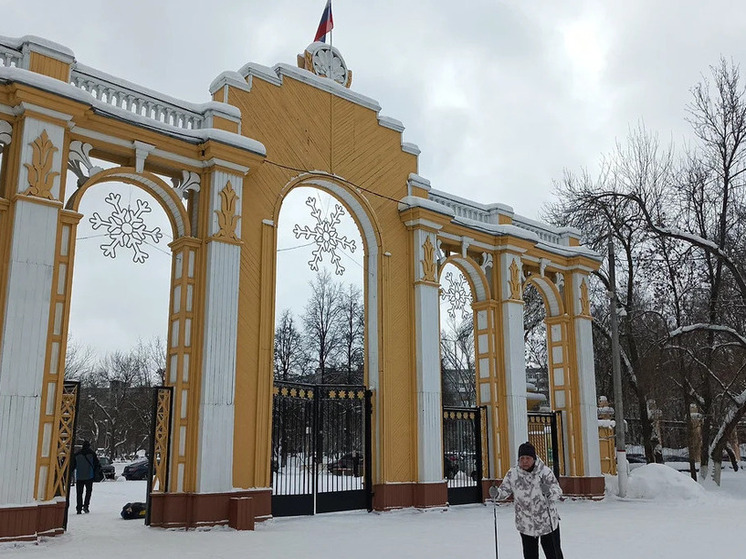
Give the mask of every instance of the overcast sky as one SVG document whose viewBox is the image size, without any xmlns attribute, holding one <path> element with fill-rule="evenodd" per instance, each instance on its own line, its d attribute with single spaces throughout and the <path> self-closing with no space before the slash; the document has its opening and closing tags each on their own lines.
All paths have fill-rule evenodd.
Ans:
<svg viewBox="0 0 746 559">
<path fill-rule="evenodd" d="M 664 140 L 682 141 L 688 132 L 685 109 L 691 88 L 721 55 L 746 64 L 746 4 L 737 1 L 629 0 L 624 2 L 531 0 L 523 1 L 377 0 L 373 2 L 334 0 L 334 43 L 353 72 L 352 89 L 380 102 L 382 114 L 404 122 L 404 140 L 420 146 L 419 171 L 436 188 L 484 203 L 500 202 L 512 206 L 518 214 L 537 219 L 542 206 L 553 199 L 552 181 L 561 177 L 564 168 L 594 170 L 601 155 L 641 120 Z M 312 41 L 326 0 L 96 1 L 0 0 L 0 35 L 15 37 L 33 33 L 72 48 L 79 62 L 192 103 L 209 100 L 208 84 L 223 70 L 236 70 L 249 61 L 271 66 L 279 62 L 294 64 L 296 56 Z M 89 294 L 102 285 L 92 283 Z"/>
</svg>

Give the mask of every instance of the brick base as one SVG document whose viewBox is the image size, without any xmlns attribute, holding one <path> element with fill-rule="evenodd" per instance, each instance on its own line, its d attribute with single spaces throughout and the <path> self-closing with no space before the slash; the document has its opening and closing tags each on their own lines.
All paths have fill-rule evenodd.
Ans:
<svg viewBox="0 0 746 559">
<path fill-rule="evenodd" d="M 187 493 L 152 493 L 150 504 L 150 526 L 166 528 L 192 528 L 203 526 L 228 525 L 240 530 L 253 529 L 254 523 L 271 517 L 271 489 L 259 489 L 226 493 L 201 494 Z"/>
<path fill-rule="evenodd" d="M 55 536 L 64 532 L 66 502 L 61 500 L 53 502 L 17 507 L 0 508 L 0 542 L 15 541 L 35 541 L 41 536 Z"/>
<path fill-rule="evenodd" d="M 565 497 L 589 499 L 603 499 L 605 492 L 605 479 L 602 477 L 570 477 L 560 476 L 559 481 Z M 489 498 L 489 488 L 493 485 L 499 486 L 502 480 L 492 480 L 484 479 L 482 482 L 482 493 L 486 502 Z"/>
<path fill-rule="evenodd" d="M 447 483 L 445 481 L 430 483 L 410 483 L 382 484 L 374 486 L 373 509 L 378 510 L 388 510 L 409 507 L 425 508 L 446 506 L 448 500 Z"/>
</svg>

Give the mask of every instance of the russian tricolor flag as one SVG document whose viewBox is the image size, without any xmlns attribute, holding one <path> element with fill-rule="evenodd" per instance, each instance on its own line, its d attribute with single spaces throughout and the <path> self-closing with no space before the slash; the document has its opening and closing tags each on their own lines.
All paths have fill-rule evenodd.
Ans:
<svg viewBox="0 0 746 559">
<path fill-rule="evenodd" d="M 330 32 L 333 28 L 333 22 L 331 0 L 327 0 L 316 35 L 313 42 L 321 41 L 319 42 L 325 42 L 326 34 Z"/>
</svg>

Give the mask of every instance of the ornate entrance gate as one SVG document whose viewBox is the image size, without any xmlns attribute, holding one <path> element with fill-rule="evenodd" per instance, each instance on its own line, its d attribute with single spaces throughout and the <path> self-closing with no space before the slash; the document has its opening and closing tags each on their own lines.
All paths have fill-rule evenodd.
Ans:
<svg viewBox="0 0 746 559">
<path fill-rule="evenodd" d="M 370 447 L 371 392 L 363 386 L 337 385 L 316 385 L 276 382 L 274 387 L 272 449 L 272 516 L 290 516 L 359 509 L 372 510 Z"/>
<path fill-rule="evenodd" d="M 54 488 L 53 495 L 58 496 L 65 496 L 66 500 L 63 528 L 67 529 L 72 470 L 71 466 L 77 421 L 79 394 L 79 383 L 75 381 L 68 381 L 63 384 L 62 396 L 60 402 L 60 414 L 56 450 L 56 459 L 53 464 L 54 470 L 53 479 Z"/>
<path fill-rule="evenodd" d="M 562 415 L 560 411 L 555 412 L 537 413 L 528 413 L 528 438 L 535 448 L 538 456 L 544 461 L 546 465 L 553 469 L 555 476 L 559 479 L 560 475 L 564 475 L 564 465 L 562 461 L 563 452 L 561 432 L 562 432 Z"/>
<path fill-rule="evenodd" d="M 150 526 L 151 520 L 151 493 L 165 493 L 168 489 L 169 457 L 173 392 L 173 387 L 160 386 L 153 388 L 153 399 L 151 421 L 151 433 L 149 451 L 147 498 L 147 504 L 145 524 Z"/>
<path fill-rule="evenodd" d="M 452 407 L 443 407 L 443 424 L 444 474 L 447 480 L 448 488 L 448 502 L 452 505 L 482 502 L 482 497 L 481 481 L 484 474 L 482 421 L 483 407 L 466 408 Z"/>
</svg>

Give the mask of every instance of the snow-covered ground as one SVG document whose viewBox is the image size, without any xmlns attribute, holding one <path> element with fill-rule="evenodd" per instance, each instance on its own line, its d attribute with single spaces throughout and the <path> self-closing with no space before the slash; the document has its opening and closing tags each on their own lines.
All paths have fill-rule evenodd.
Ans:
<svg viewBox="0 0 746 559">
<path fill-rule="evenodd" d="M 152 529 L 145 527 L 141 521 L 124 521 L 118 515 L 125 502 L 144 500 L 145 482 L 119 480 L 95 484 L 90 515 L 70 515 L 69 532 L 56 538 L 47 538 L 37 544 L 0 544 L 0 555 L 5 559 L 52 557 L 56 559 L 76 559 L 95 556 L 110 559 L 130 559 L 134 557 L 225 558 L 233 557 L 326 559 L 347 558 L 422 558 L 495 557 L 493 506 L 471 505 L 424 511 L 408 509 L 383 513 L 349 512 L 305 517 L 273 519 L 258 525 L 255 532 L 240 532 L 225 528 L 191 531 Z M 683 559 L 714 556 L 737 556 L 742 552 L 739 535 L 746 524 L 746 471 L 724 470 L 722 487 L 707 483 L 700 485 L 668 466 L 652 464 L 632 470 L 629 480 L 629 498 L 622 500 L 609 495 L 601 502 L 564 500 L 560 505 L 563 550 L 568 558 L 641 559 Z M 500 558 L 521 558 L 519 538 L 514 528 L 512 504 L 501 504 L 496 510 Z M 617 478 L 609 478 L 607 484 L 613 489 Z"/>
</svg>

